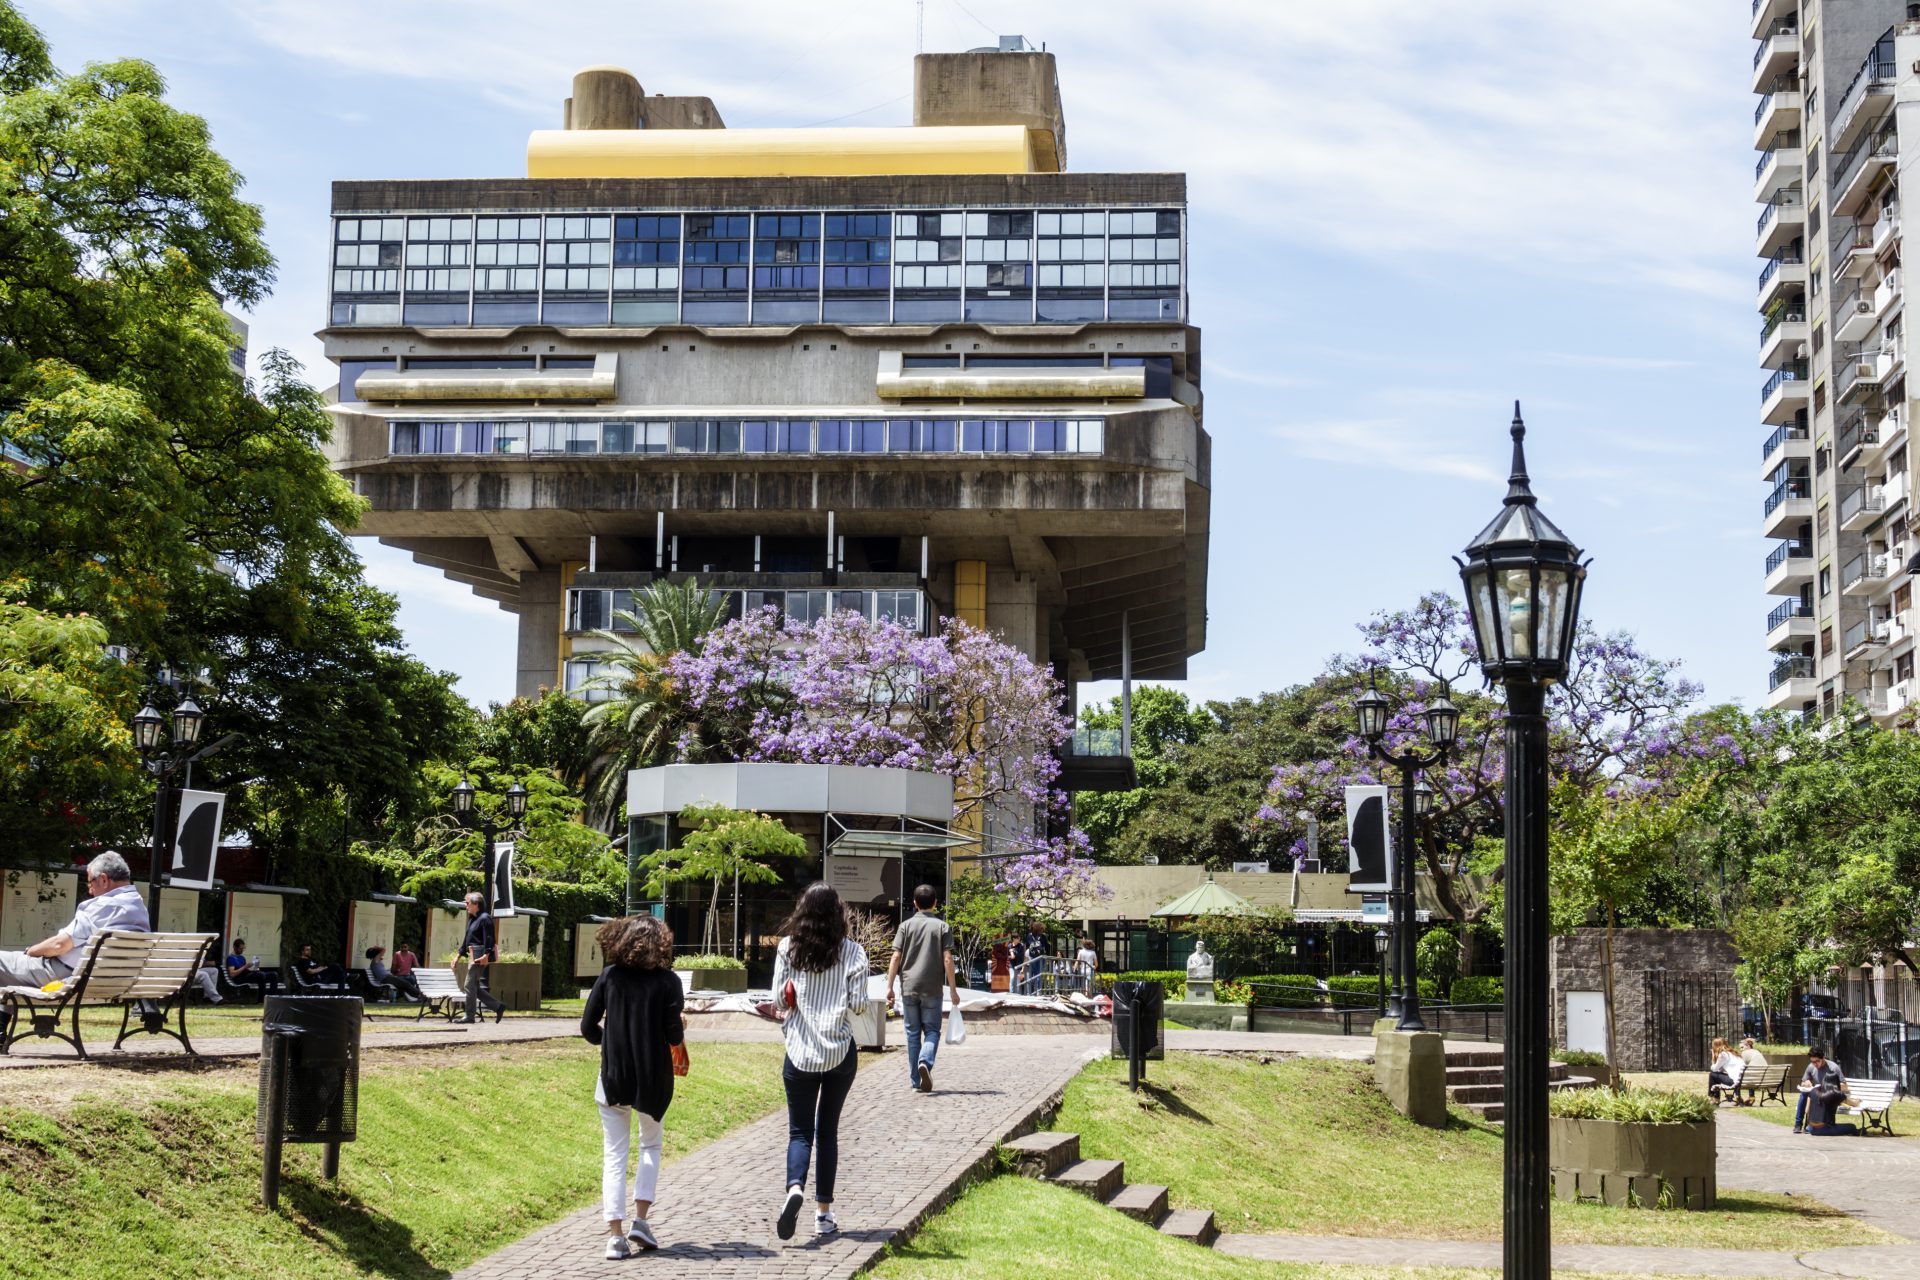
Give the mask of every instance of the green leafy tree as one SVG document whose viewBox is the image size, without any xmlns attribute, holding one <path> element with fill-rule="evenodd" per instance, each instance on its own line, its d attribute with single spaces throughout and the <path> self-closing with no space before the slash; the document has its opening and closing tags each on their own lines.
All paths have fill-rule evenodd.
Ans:
<svg viewBox="0 0 1920 1280">
<path fill-rule="evenodd" d="M 954 877 L 942 914 L 951 931 L 957 969 L 963 981 L 994 941 L 1013 932 L 1022 917 L 1022 907 L 976 872 L 969 871 Z"/>
<path fill-rule="evenodd" d="M 1147 811 L 1155 794 L 1173 780 L 1177 751 L 1202 739 L 1215 728 L 1215 720 L 1206 710 L 1192 707 L 1183 693 L 1169 687 L 1148 685 L 1134 693 L 1132 752 L 1139 786 L 1127 791 L 1077 794 L 1073 799 L 1076 822 L 1089 838 L 1092 856 L 1098 861 L 1111 863 L 1120 834 Z M 1088 729 L 1120 731 L 1122 718 L 1119 698 L 1106 704 L 1082 709 L 1080 723 Z"/>
<path fill-rule="evenodd" d="M 688 882 L 712 881 L 712 890 L 703 930 L 701 951 L 711 953 L 717 949 L 720 893 L 726 884 L 776 884 L 782 879 L 776 861 L 802 858 L 808 852 L 805 840 L 766 815 L 714 805 L 683 808 L 678 821 L 692 827 L 676 848 L 661 850 L 641 859 L 637 868 L 646 874 L 645 887 L 651 896 L 664 897 L 669 885 Z"/>
<path fill-rule="evenodd" d="M 584 776 L 591 819 L 609 831 L 624 823 L 627 776 L 630 771 L 671 762 L 685 753 L 696 759 L 702 755 L 698 722 L 668 664 L 674 653 L 695 649 L 704 637 L 727 620 L 722 597 L 690 580 L 683 583 L 657 582 L 634 594 L 634 609 L 617 614 L 627 630 L 595 633 L 612 647 L 604 655 L 606 670 L 592 678 L 591 688 L 611 695 L 588 710 L 581 721 L 587 734 L 581 755 L 589 760 Z"/>
<path fill-rule="evenodd" d="M 1240 913 L 1215 913 L 1196 918 L 1188 926 L 1206 945 L 1215 958 L 1216 971 L 1220 976 L 1233 977 L 1263 971 L 1284 940 L 1293 914 L 1284 907 Z"/>
<path fill-rule="evenodd" d="M 560 690 L 551 690 L 537 698 L 516 698 L 508 702 L 491 704 L 486 715 L 476 719 L 472 729 L 471 752 L 523 764 L 539 765 L 575 787 L 582 785 L 593 761 L 585 718 L 590 706 Z"/>
<path fill-rule="evenodd" d="M 1432 982 L 1437 990 L 1444 995 L 1449 991 L 1460 972 L 1462 952 L 1461 943 L 1449 929 L 1433 928 L 1421 935 L 1416 946 L 1416 968 L 1419 977 Z"/>
<path fill-rule="evenodd" d="M 59 616 L 0 598 L 0 763 L 0 808 L 15 816 L 9 837 L 24 847 L 58 847 L 73 838 L 75 815 L 66 799 L 109 791 L 135 768 L 130 733 L 113 695 L 115 671 L 103 652 L 107 632 L 98 621 L 84 616 Z"/>
<path fill-rule="evenodd" d="M 581 822 L 581 798 L 545 769 L 535 765 L 506 766 L 485 756 L 472 758 L 466 770 L 440 762 L 427 764 L 422 772 L 432 797 L 433 813 L 414 828 L 411 841 L 400 852 L 424 869 L 483 871 L 484 836 L 454 813 L 452 791 L 464 775 L 475 788 L 474 813 L 490 819 L 502 834 L 499 838 L 516 844 L 516 865 L 529 876 L 558 883 L 578 883 L 614 889 L 624 883 L 625 865 L 602 832 Z M 507 806 L 506 792 L 516 781 L 528 790 L 525 815 L 516 824 Z"/>
</svg>

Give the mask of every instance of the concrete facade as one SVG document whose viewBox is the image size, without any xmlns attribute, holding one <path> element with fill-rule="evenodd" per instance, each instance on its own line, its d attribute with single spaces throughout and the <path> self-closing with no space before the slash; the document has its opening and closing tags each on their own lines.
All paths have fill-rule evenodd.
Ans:
<svg viewBox="0 0 1920 1280">
<path fill-rule="evenodd" d="M 1211 443 L 1202 421 L 1200 332 L 1185 321 L 1185 181 L 1181 174 L 923 173 L 880 176 L 593 177 L 335 183 L 335 267 L 324 349 L 342 367 L 330 461 L 370 505 L 356 533 L 381 538 L 519 616 L 517 693 L 581 686 L 618 594 L 660 578 L 695 578 L 737 593 L 739 607 L 903 609 L 924 628 L 956 614 L 955 565 L 985 565 L 986 625 L 1064 679 L 1179 678 L 1205 642 Z M 1064 158 L 1064 118 L 1051 54 L 979 52 L 918 58 L 916 120 L 931 125 L 1022 125 Z M 599 66 L 580 73 L 564 116 L 571 130 L 724 128 L 704 99 L 650 99 L 630 72 Z M 877 265 L 864 294 L 821 272 L 857 251 Z"/>
</svg>

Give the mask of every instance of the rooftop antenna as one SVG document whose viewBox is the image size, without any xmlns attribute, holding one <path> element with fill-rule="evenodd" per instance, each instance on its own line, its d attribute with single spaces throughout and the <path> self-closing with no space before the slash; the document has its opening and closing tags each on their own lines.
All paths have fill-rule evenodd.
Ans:
<svg viewBox="0 0 1920 1280">
<path fill-rule="evenodd" d="M 924 22 L 925 0 L 916 0 L 916 54 L 924 53 Z"/>
</svg>

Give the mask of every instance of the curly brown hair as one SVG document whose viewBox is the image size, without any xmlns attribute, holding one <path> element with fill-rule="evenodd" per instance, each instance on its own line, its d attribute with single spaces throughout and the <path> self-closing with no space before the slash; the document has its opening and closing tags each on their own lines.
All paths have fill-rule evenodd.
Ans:
<svg viewBox="0 0 1920 1280">
<path fill-rule="evenodd" d="M 673 956 L 673 934 L 665 923 L 649 914 L 619 918 L 601 926 L 597 934 L 597 940 L 607 963 L 617 966 L 647 970 L 671 968 Z"/>
</svg>

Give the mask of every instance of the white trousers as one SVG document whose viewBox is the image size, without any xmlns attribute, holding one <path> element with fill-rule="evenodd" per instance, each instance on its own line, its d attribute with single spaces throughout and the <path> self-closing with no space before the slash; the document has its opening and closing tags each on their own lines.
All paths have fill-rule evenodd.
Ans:
<svg viewBox="0 0 1920 1280">
<path fill-rule="evenodd" d="M 218 990 L 216 978 L 217 970 L 212 967 L 202 967 L 195 972 L 194 980 L 210 1003 L 222 1003 L 222 998 Z"/>
<path fill-rule="evenodd" d="M 603 1216 L 606 1221 L 625 1221 L 630 1215 L 630 1205 L 637 1200 L 651 1202 L 655 1199 L 662 1151 L 663 1127 L 662 1122 L 634 1108 L 608 1105 L 604 1100 L 603 1086 L 597 1082 L 595 1095 L 603 1127 Z M 632 1140 L 633 1121 L 637 1118 L 639 1127 L 639 1150 L 635 1165 L 631 1196 L 627 1195 L 626 1174 Z"/>
</svg>

